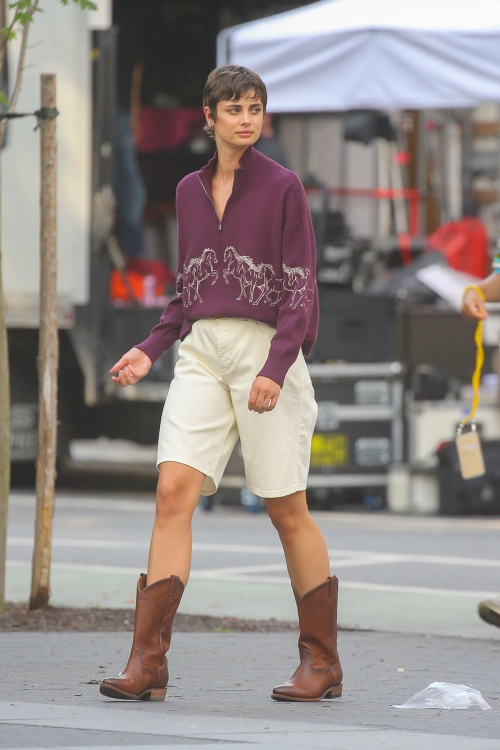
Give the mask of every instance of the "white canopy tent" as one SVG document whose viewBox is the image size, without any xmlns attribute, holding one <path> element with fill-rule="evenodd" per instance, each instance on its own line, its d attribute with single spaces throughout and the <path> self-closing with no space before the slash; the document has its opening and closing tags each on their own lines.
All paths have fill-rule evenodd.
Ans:
<svg viewBox="0 0 500 750">
<path fill-rule="evenodd" d="M 256 21 L 225 29 L 218 36 L 217 63 L 235 62 L 255 70 L 265 81 L 269 95 L 269 111 L 278 113 L 339 111 L 351 109 L 419 109 L 472 107 L 485 102 L 500 102 L 500 0 L 324 0 L 311 5 Z"/>
</svg>

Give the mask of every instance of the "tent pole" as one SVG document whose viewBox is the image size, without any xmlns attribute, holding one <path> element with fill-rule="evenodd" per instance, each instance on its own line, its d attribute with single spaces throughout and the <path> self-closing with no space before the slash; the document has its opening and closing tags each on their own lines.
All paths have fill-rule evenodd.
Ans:
<svg viewBox="0 0 500 750">
<path fill-rule="evenodd" d="M 427 215 L 427 198 L 426 194 L 427 178 L 427 164 L 426 141 L 425 130 L 426 110 L 419 110 L 417 117 L 418 128 L 417 141 L 416 185 L 419 192 L 420 208 L 419 233 L 422 237 L 426 235 Z"/>
</svg>

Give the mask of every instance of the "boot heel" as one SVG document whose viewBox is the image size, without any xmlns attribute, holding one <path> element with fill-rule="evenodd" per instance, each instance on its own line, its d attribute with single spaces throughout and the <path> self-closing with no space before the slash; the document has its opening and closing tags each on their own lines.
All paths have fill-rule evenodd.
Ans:
<svg viewBox="0 0 500 750">
<path fill-rule="evenodd" d="M 342 684 L 339 684 L 330 690 L 324 697 L 327 699 L 331 699 L 340 698 L 342 694 Z"/>
<path fill-rule="evenodd" d="M 166 696 L 167 688 L 161 688 L 153 689 L 147 693 L 141 699 L 145 701 L 155 702 L 164 701 Z"/>
</svg>

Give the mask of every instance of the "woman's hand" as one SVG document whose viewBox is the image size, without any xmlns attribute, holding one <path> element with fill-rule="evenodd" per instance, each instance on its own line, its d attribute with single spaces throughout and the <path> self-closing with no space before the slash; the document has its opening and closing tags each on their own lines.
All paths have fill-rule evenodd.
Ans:
<svg viewBox="0 0 500 750">
<path fill-rule="evenodd" d="M 254 382 L 250 394 L 248 404 L 248 410 L 256 412 L 260 414 L 267 412 L 272 411 L 276 405 L 282 387 L 274 381 L 268 378 L 259 375 Z"/>
<path fill-rule="evenodd" d="M 130 350 L 110 369 L 110 373 L 118 373 L 116 376 L 112 376 L 112 380 L 123 387 L 137 383 L 142 378 L 148 373 L 152 366 L 152 360 L 141 350 L 135 347 Z"/>
<path fill-rule="evenodd" d="M 466 318 L 475 321 L 482 320 L 488 316 L 484 303 L 479 294 L 473 289 L 469 289 L 465 294 L 461 310 L 461 314 Z"/>
</svg>

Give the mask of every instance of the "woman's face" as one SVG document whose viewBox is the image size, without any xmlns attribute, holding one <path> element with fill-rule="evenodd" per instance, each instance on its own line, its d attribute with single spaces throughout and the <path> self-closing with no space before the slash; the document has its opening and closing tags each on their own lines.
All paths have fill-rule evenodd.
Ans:
<svg viewBox="0 0 500 750">
<path fill-rule="evenodd" d="M 232 146 L 249 146 L 256 142 L 260 136 L 263 122 L 264 112 L 261 100 L 255 98 L 254 92 L 250 91 L 238 100 L 234 101 L 223 100 L 217 103 L 217 118 L 215 122 L 215 131 L 216 141 Z M 208 121 L 212 121 L 209 108 L 205 106 L 205 113 Z"/>
</svg>

